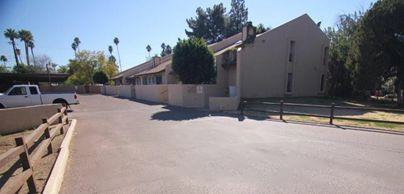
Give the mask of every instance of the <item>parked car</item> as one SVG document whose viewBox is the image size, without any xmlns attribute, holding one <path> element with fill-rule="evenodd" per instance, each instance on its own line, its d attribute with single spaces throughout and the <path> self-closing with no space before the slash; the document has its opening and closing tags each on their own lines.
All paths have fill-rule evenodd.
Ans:
<svg viewBox="0 0 404 194">
<path fill-rule="evenodd" d="M 45 94 L 41 93 L 37 85 L 15 85 L 10 88 L 3 94 L 0 93 L 0 108 L 6 108 L 19 107 L 35 105 L 48 104 L 52 104 L 59 103 L 64 105 L 79 104 L 76 93 L 55 93 Z"/>
</svg>

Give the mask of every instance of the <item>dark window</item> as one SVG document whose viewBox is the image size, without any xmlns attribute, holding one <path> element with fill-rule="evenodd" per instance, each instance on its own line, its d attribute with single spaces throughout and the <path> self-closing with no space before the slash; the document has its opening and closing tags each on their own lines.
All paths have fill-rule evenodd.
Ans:
<svg viewBox="0 0 404 194">
<path fill-rule="evenodd" d="M 31 95 L 37 95 L 38 93 L 37 88 L 35 87 L 29 87 L 29 88 Z"/>
<path fill-rule="evenodd" d="M 143 81 L 142 85 L 147 85 L 147 77 L 143 77 Z"/>
<path fill-rule="evenodd" d="M 324 80 L 325 78 L 324 73 L 321 77 L 321 80 L 320 91 L 323 91 L 324 89 Z"/>
<path fill-rule="evenodd" d="M 329 47 L 325 47 L 324 49 L 323 64 L 324 65 L 326 65 L 328 61 L 328 59 Z"/>
<path fill-rule="evenodd" d="M 162 77 L 163 76 L 159 75 L 157 76 L 156 76 L 155 80 L 156 78 L 156 84 L 162 84 Z"/>
<path fill-rule="evenodd" d="M 26 88 L 24 87 L 17 87 L 13 89 L 9 92 L 8 96 L 9 95 L 27 95 Z"/>
<path fill-rule="evenodd" d="M 287 82 L 287 91 L 288 93 L 292 92 L 292 86 L 293 78 L 293 74 L 292 73 L 288 73 Z"/>
<path fill-rule="evenodd" d="M 290 41 L 289 52 L 289 62 L 293 62 L 294 61 L 295 47 L 295 41 Z"/>
</svg>

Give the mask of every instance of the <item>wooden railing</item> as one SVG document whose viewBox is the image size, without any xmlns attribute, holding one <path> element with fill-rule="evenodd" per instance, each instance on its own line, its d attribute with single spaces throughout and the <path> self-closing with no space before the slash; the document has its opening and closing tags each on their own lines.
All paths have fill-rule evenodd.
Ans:
<svg viewBox="0 0 404 194">
<path fill-rule="evenodd" d="M 404 125 L 404 121 L 383 120 L 352 117 L 347 117 L 335 116 L 335 110 L 345 110 L 368 111 L 380 111 L 390 113 L 395 113 L 404 114 L 404 110 L 398 109 L 376 108 L 363 107 L 343 106 L 336 106 L 334 102 L 330 105 L 319 105 L 307 104 L 289 103 L 285 103 L 282 99 L 279 103 L 269 102 L 254 102 L 242 101 L 240 105 L 241 113 L 243 115 L 245 111 L 249 111 L 266 113 L 279 114 L 279 119 L 284 120 L 283 116 L 286 115 L 308 116 L 312 117 L 329 118 L 329 124 L 333 124 L 335 119 L 346 120 L 367 122 L 384 123 L 393 124 Z M 309 113 L 297 112 L 285 111 L 285 107 L 296 107 L 311 108 L 328 109 L 329 114 L 313 114 Z M 279 106 L 279 110 L 271 110 L 256 108 L 251 108 L 247 105 L 259 105 L 264 107 L 267 106 Z"/>
<path fill-rule="evenodd" d="M 66 107 L 64 107 L 60 109 L 59 108 L 57 113 L 49 118 L 42 119 L 42 124 L 36 128 L 33 132 L 26 136 L 15 138 L 16 145 L 17 146 L 0 155 L 0 169 L 4 169 L 8 165 L 13 162 L 14 162 L 8 170 L 3 174 L 8 174 L 8 177 L 0 177 L 6 181 L 0 188 L 0 194 L 17 193 L 26 182 L 30 193 L 35 193 L 37 192 L 35 180 L 33 176 L 35 169 L 38 165 L 41 158 L 45 154 L 49 154 L 53 153 L 52 144 L 52 140 L 59 134 L 65 134 L 64 127 L 68 122 Z M 13 168 L 13 166 L 17 166 L 22 165 L 22 172 L 12 177 L 12 175 L 18 168 Z"/>
</svg>

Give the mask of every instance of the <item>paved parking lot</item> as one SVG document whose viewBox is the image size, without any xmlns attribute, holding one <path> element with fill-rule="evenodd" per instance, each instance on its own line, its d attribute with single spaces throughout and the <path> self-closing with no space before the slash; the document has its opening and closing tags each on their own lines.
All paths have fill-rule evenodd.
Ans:
<svg viewBox="0 0 404 194">
<path fill-rule="evenodd" d="M 402 193 L 404 189 L 404 136 L 327 127 L 247 119 L 241 121 L 237 118 L 222 114 L 211 114 L 201 111 L 176 108 L 98 95 L 79 96 L 81 104 L 74 107 L 73 117 L 79 119 L 72 145 L 72 152 L 67 172 L 62 187 L 61 193 L 292 193 L 348 193 Z"/>
</svg>

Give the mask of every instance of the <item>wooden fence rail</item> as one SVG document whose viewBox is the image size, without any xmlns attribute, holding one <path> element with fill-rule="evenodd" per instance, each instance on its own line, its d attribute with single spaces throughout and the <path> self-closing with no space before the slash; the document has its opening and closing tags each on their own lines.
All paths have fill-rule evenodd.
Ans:
<svg viewBox="0 0 404 194">
<path fill-rule="evenodd" d="M 383 123 L 404 125 L 404 121 L 381 120 L 360 118 L 348 117 L 335 116 L 335 110 L 346 110 L 369 111 L 379 111 L 391 113 L 395 113 L 404 114 L 404 110 L 400 109 L 375 108 L 362 107 L 342 106 L 337 106 L 333 103 L 330 105 L 317 105 L 307 104 L 289 103 L 285 103 L 282 99 L 279 103 L 271 102 L 254 102 L 242 101 L 240 107 L 242 115 L 246 111 L 250 111 L 266 113 L 279 114 L 279 119 L 284 120 L 283 116 L 287 115 L 308 116 L 324 118 L 329 118 L 329 124 L 332 125 L 335 119 L 357 121 L 370 122 Z M 285 111 L 285 107 L 299 107 L 310 108 L 329 109 L 329 114 L 327 115 L 316 114 L 297 112 Z M 275 106 L 279 106 L 279 111 L 275 110 L 269 110 L 257 108 L 251 108 L 246 105 L 252 105 Z"/>
<path fill-rule="evenodd" d="M 64 127 L 68 122 L 66 107 L 63 107 L 55 114 L 49 118 L 42 119 L 42 124 L 36 128 L 33 132 L 26 136 L 15 138 L 16 145 L 17 146 L 0 155 L 0 169 L 4 169 L 8 165 L 13 162 L 15 162 L 10 166 L 18 165 L 22 165 L 22 172 L 12 177 L 11 175 L 19 168 L 10 168 L 6 171 L 13 171 L 7 173 L 11 176 L 9 176 L 3 185 L 1 185 L 0 194 L 17 193 L 26 182 L 30 193 L 35 193 L 37 192 L 35 180 L 33 176 L 35 170 L 41 158 L 45 153 L 49 154 L 53 153 L 52 146 L 52 141 L 58 134 L 65 134 Z"/>
</svg>

